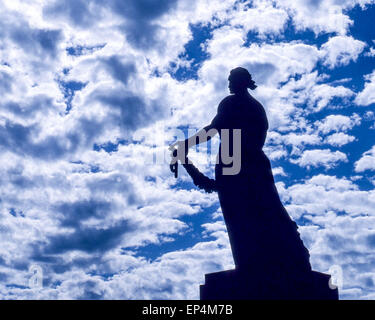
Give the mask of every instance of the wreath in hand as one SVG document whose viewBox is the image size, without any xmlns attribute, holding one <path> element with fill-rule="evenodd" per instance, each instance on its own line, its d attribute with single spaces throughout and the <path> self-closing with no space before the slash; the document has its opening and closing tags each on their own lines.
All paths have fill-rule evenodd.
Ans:
<svg viewBox="0 0 375 320">
<path fill-rule="evenodd" d="M 215 180 L 210 178 L 206 176 L 197 169 L 188 158 L 186 155 L 183 160 L 177 158 L 177 148 L 172 153 L 172 160 L 170 166 L 171 171 L 174 173 L 176 178 L 178 173 L 178 160 L 181 160 L 183 166 L 186 170 L 193 180 L 193 182 L 199 189 L 203 189 L 205 192 L 210 193 L 217 191 L 217 185 Z"/>
</svg>

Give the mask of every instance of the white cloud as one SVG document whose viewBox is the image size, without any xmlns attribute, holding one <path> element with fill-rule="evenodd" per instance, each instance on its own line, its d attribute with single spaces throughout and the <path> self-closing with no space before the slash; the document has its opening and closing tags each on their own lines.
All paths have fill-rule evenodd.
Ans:
<svg viewBox="0 0 375 320">
<path fill-rule="evenodd" d="M 363 153 L 362 157 L 357 161 L 354 164 L 354 168 L 356 172 L 362 172 L 368 170 L 375 170 L 375 147 L 374 145 L 371 149 Z"/>
<path fill-rule="evenodd" d="M 276 7 L 275 4 L 269 1 L 252 1 L 252 6 L 249 8 L 249 2 L 238 3 L 236 10 L 231 12 L 232 16 L 230 20 L 230 25 L 242 28 L 245 33 L 252 31 L 260 34 L 261 36 L 273 34 L 280 34 L 284 28 L 289 16 L 286 10 Z"/>
<path fill-rule="evenodd" d="M 295 104 L 307 104 L 308 108 L 307 112 L 318 112 L 325 108 L 329 107 L 331 102 L 335 97 L 343 100 L 343 104 L 354 95 L 353 91 L 343 86 L 333 86 L 332 83 L 322 83 L 327 81 L 327 75 L 323 74 L 319 75 L 317 71 L 314 71 L 309 73 L 302 73 L 300 79 L 291 79 L 284 85 L 280 89 L 282 97 L 287 101 L 289 101 Z"/>
<path fill-rule="evenodd" d="M 272 168 L 272 172 L 275 177 L 277 175 L 282 176 L 287 176 L 287 175 L 282 167 L 274 167 L 276 168 Z"/>
<path fill-rule="evenodd" d="M 340 98 L 344 99 L 344 101 L 353 96 L 354 96 L 354 92 L 351 90 L 343 86 L 332 86 L 325 84 L 319 84 L 312 87 L 311 94 L 309 104 L 313 106 L 313 111 L 319 111 L 325 108 L 329 105 L 333 98 Z"/>
<path fill-rule="evenodd" d="M 347 144 L 354 141 L 355 140 L 355 136 L 351 136 L 342 132 L 338 132 L 340 133 L 334 133 L 330 135 L 325 138 L 325 142 L 333 146 L 339 147 Z"/>
<path fill-rule="evenodd" d="M 270 147 L 271 146 L 267 146 L 263 149 L 269 159 L 274 160 L 278 160 L 287 156 L 288 154 L 287 150 L 283 147 L 278 146 L 274 146 Z"/>
<path fill-rule="evenodd" d="M 360 125 L 361 121 L 361 119 L 358 114 L 354 113 L 352 116 L 338 115 L 340 114 L 329 115 L 325 118 L 323 120 L 317 121 L 315 123 L 316 128 L 317 126 L 317 130 L 323 134 L 327 134 L 333 131 L 334 132 L 346 132 L 356 126 Z"/>
<path fill-rule="evenodd" d="M 355 100 L 355 102 L 359 105 L 367 106 L 372 104 L 375 103 L 375 71 L 374 71 L 370 74 L 364 76 L 365 80 L 366 80 L 364 88 L 361 92 L 359 92 Z"/>
<path fill-rule="evenodd" d="M 333 168 L 338 165 L 339 162 L 347 162 L 348 160 L 346 155 L 342 152 L 338 151 L 334 151 L 334 152 L 329 149 L 316 149 L 312 150 L 308 150 L 304 151 L 300 157 L 296 159 L 291 159 L 290 162 L 297 164 L 302 167 L 308 167 L 306 168 L 314 167 L 318 167 L 322 166 L 328 169 Z"/>
<path fill-rule="evenodd" d="M 373 0 L 364 0 L 356 1 L 346 0 L 338 2 L 334 0 L 316 1 L 292 0 L 277 0 L 277 6 L 285 9 L 289 12 L 293 19 L 294 24 L 297 30 L 301 30 L 312 29 L 317 34 L 328 32 L 328 33 L 332 32 L 344 35 L 347 33 L 348 29 L 352 24 L 353 22 L 345 12 L 345 10 L 352 8 L 357 4 L 361 5 L 364 8 L 366 4 L 373 3 Z"/>
<path fill-rule="evenodd" d="M 351 61 L 356 61 L 360 53 L 362 52 L 366 45 L 364 42 L 357 40 L 350 36 L 336 36 L 331 38 L 321 46 L 321 53 L 323 57 L 324 64 L 332 68 L 343 65 L 347 65 Z"/>
<path fill-rule="evenodd" d="M 373 285 L 371 281 L 364 281 L 374 276 L 373 270 L 374 262 L 373 248 L 374 244 L 374 225 L 375 221 L 373 208 L 375 201 L 375 190 L 361 191 L 356 184 L 344 177 L 342 178 L 319 174 L 309 179 L 286 188 L 285 185 L 279 185 L 279 190 L 285 202 L 289 204 L 285 207 L 295 220 L 303 216 L 304 225 L 299 228 L 304 244 L 309 248 L 313 269 L 327 272 L 334 264 L 343 270 L 343 287 L 340 293 L 340 299 L 362 299 L 372 292 Z M 354 293 L 353 288 L 358 288 Z"/>
<path fill-rule="evenodd" d="M 305 145 L 316 145 L 321 144 L 321 139 L 318 135 L 314 134 L 301 134 L 291 133 L 283 136 L 283 139 L 286 144 L 289 144 L 294 146 Z"/>
<path fill-rule="evenodd" d="M 353 217 L 362 215 L 364 219 L 366 215 L 373 216 L 374 213 L 372 208 L 374 204 L 375 198 L 374 190 L 366 191 L 361 191 L 356 184 L 346 178 L 338 178 L 334 176 L 320 174 L 307 180 L 303 183 L 297 183 L 287 188 L 283 187 L 279 188 L 279 191 L 287 203 L 295 208 L 299 208 L 299 214 L 296 218 L 303 214 L 307 217 L 316 216 L 323 216 L 331 211 L 340 213 L 344 212 Z"/>
<path fill-rule="evenodd" d="M 364 120 L 369 121 L 375 120 L 375 116 L 373 111 L 367 111 L 364 115 Z"/>
<path fill-rule="evenodd" d="M 369 47 L 369 51 L 365 53 L 365 56 L 371 57 L 375 57 L 375 48 L 371 47 L 370 49 Z"/>
</svg>

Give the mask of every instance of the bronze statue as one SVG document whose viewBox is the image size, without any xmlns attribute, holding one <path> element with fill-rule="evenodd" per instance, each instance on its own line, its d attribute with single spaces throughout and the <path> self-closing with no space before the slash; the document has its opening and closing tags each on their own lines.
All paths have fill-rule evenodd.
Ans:
<svg viewBox="0 0 375 320">
<path fill-rule="evenodd" d="M 286 298 L 289 292 L 295 290 L 285 289 L 291 282 L 312 283 L 312 277 L 318 273 L 312 272 L 309 260 L 309 253 L 303 243 L 297 230 L 297 225 L 290 217 L 281 202 L 276 188 L 269 160 L 262 150 L 265 141 L 268 128 L 268 122 L 263 106 L 249 93 L 248 89 L 254 90 L 256 86 L 250 74 L 246 69 L 240 67 L 232 70 L 229 76 L 229 89 L 231 94 L 222 100 L 219 105 L 217 114 L 210 124 L 191 137 L 183 141 L 178 141 L 171 145 L 172 155 L 171 170 L 177 174 L 177 159 L 181 162 L 198 187 L 208 192 L 217 191 L 228 233 L 236 269 L 234 275 L 238 282 L 240 278 L 255 279 L 248 274 L 260 273 L 268 279 L 268 285 L 272 286 L 272 282 L 278 282 L 280 291 L 274 289 L 256 297 L 265 298 L 273 297 L 280 298 Z M 216 131 L 220 134 L 221 141 L 215 171 L 215 179 L 211 179 L 200 173 L 187 157 L 189 148 L 199 143 L 205 142 L 212 138 Z M 236 159 L 241 163 L 233 172 L 234 163 L 228 163 L 228 159 Z M 254 297 L 250 294 L 244 293 L 236 297 Z M 232 298 L 220 295 L 215 298 Z M 239 136 L 235 136 L 235 130 L 240 132 Z M 285 279 L 284 283 L 279 282 L 281 278 Z M 224 148 L 229 154 L 225 156 Z"/>
</svg>

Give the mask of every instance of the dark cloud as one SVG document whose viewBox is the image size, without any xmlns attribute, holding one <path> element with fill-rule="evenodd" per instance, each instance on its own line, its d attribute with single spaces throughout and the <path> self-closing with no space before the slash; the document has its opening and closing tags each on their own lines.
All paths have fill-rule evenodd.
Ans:
<svg viewBox="0 0 375 320">
<path fill-rule="evenodd" d="M 84 290 L 84 292 L 81 296 L 76 299 L 80 300 L 98 300 L 103 298 L 103 293 L 101 289 L 99 288 L 98 287 L 96 282 L 91 280 L 89 280 L 79 284 L 82 286 Z"/>
<path fill-rule="evenodd" d="M 119 118 L 121 125 L 132 130 L 136 129 L 144 124 L 146 125 L 153 115 L 148 113 L 146 105 L 144 101 L 140 97 L 136 96 L 121 96 L 117 97 L 113 96 L 111 97 L 107 97 L 102 100 L 103 103 L 106 103 L 119 109 L 120 111 L 120 118 Z"/>
<path fill-rule="evenodd" d="M 8 149 L 18 150 L 22 150 L 22 148 L 27 145 L 27 141 L 34 130 L 34 126 L 24 126 L 20 124 L 9 122 L 11 121 L 6 121 L 5 125 L 0 127 L 0 145 Z"/>
<path fill-rule="evenodd" d="M 114 248 L 120 244 L 121 239 L 125 233 L 128 233 L 134 230 L 128 220 L 122 220 L 114 225 L 106 228 L 88 227 L 78 226 L 73 233 L 53 236 L 49 239 L 49 244 L 45 247 L 44 252 L 47 254 L 58 254 L 73 250 L 78 250 L 90 253 L 95 252 L 104 252 Z"/>
<path fill-rule="evenodd" d="M 31 246 L 31 260 L 47 264 L 49 269 L 57 273 L 63 273 L 75 266 L 80 268 L 87 267 L 99 262 L 103 252 L 110 250 L 121 244 L 121 240 L 124 235 L 136 229 L 129 221 L 124 219 L 113 224 L 107 227 L 97 226 L 88 226 L 83 223 L 90 218 L 105 219 L 112 209 L 112 203 L 93 199 L 88 201 L 81 201 L 74 203 L 63 203 L 55 206 L 54 209 L 59 213 L 57 216 L 62 227 L 67 227 L 73 229 L 73 231 L 48 237 L 45 241 L 34 242 Z M 78 250 L 93 254 L 89 259 L 79 258 L 67 263 L 63 261 L 62 257 L 56 256 L 73 250 Z M 100 256 L 95 256 L 96 252 Z"/>
<path fill-rule="evenodd" d="M 156 20 L 177 6 L 178 0 L 126 0 L 90 0 L 59 0 L 43 8 L 43 14 L 45 18 L 53 19 L 57 17 L 65 17 L 75 25 L 81 27 L 91 27 L 101 20 L 101 9 L 108 9 L 124 19 L 123 23 L 120 29 L 125 35 L 128 41 L 135 47 L 146 50 L 157 45 L 156 34 L 160 28 L 157 24 Z"/>
<path fill-rule="evenodd" d="M 29 118 L 34 116 L 37 112 L 41 111 L 45 112 L 49 109 L 53 109 L 55 106 L 53 99 L 45 95 L 40 94 L 29 98 L 26 103 L 19 103 L 12 101 L 2 104 L 1 107 L 9 111 L 15 115 L 24 118 Z"/>
<path fill-rule="evenodd" d="M 99 90 L 93 93 L 92 98 L 99 101 L 103 104 L 112 107 L 116 114 L 112 119 L 112 123 L 119 126 L 123 129 L 124 134 L 132 132 L 137 129 L 147 126 L 152 122 L 163 117 L 166 113 L 161 106 L 159 102 L 155 100 L 147 103 L 143 98 L 125 90 L 118 89 L 114 89 L 110 91 L 105 91 Z"/>
<path fill-rule="evenodd" d="M 98 178 L 92 181 L 87 183 L 87 185 L 92 192 L 117 192 L 121 194 L 127 198 L 127 205 L 134 205 L 138 201 L 138 197 L 133 188 L 132 184 L 124 174 L 112 174 L 104 178 Z"/>
<path fill-rule="evenodd" d="M 125 17 L 129 19 L 141 21 L 147 20 L 148 21 L 153 20 L 161 16 L 167 12 L 171 9 L 175 7 L 178 1 L 176 0 L 157 0 L 159 1 L 151 0 L 130 0 L 126 1 L 120 0 L 108 0 L 110 1 L 97 0 L 97 2 L 105 3 L 109 2 L 114 12 Z"/>
<path fill-rule="evenodd" d="M 124 234 L 134 231 L 136 227 L 127 220 L 121 220 L 108 227 L 94 226 L 88 226 L 83 223 L 89 219 L 94 218 L 104 220 L 110 213 L 114 206 L 109 202 L 92 199 L 87 201 L 80 201 L 73 203 L 62 203 L 53 207 L 59 213 L 57 216 L 62 227 L 68 227 L 73 229 L 73 232 L 66 233 L 49 237 L 46 243 L 35 243 L 32 256 L 34 260 L 53 263 L 57 262 L 55 256 L 50 256 L 73 250 L 78 250 L 90 253 L 100 252 L 104 252 L 118 246 Z M 62 268 L 65 270 L 71 268 L 68 265 Z M 76 263 L 80 263 L 78 260 Z"/>
<path fill-rule="evenodd" d="M 61 135 L 48 135 L 36 142 L 32 140 L 32 136 L 38 136 L 40 132 L 40 128 L 38 123 L 26 125 L 7 120 L 3 125 L 0 125 L 0 147 L 11 150 L 16 153 L 23 155 L 29 155 L 33 157 L 45 160 L 51 160 L 61 158 L 67 155 L 75 153 L 79 148 L 86 147 L 91 148 L 94 143 L 96 138 L 107 128 L 115 126 L 120 127 L 124 135 L 133 133 L 133 131 L 146 126 L 156 120 L 165 116 L 166 112 L 156 100 L 146 102 L 146 98 L 135 95 L 123 88 L 128 81 L 130 76 L 135 72 L 135 68 L 133 64 L 120 61 L 119 57 L 115 56 L 104 60 L 104 63 L 114 78 L 118 80 L 121 84 L 120 88 L 108 91 L 99 89 L 92 94 L 91 99 L 99 102 L 110 107 L 114 112 L 109 115 L 106 119 L 84 118 L 79 119 L 74 130 L 68 131 Z M 22 104 L 15 102 L 7 102 L 0 106 L 19 117 L 27 119 L 34 117 L 37 112 L 45 111 L 55 107 L 54 103 L 51 98 L 44 95 L 39 95 L 32 98 L 26 103 Z"/>
<path fill-rule="evenodd" d="M 0 266 L 5 266 L 6 264 L 6 262 L 4 258 L 0 256 Z M 0 225 L 0 229 L 2 232 L 1 228 L 2 229 Z"/>
<path fill-rule="evenodd" d="M 118 56 L 112 56 L 112 57 L 105 59 L 103 59 L 103 63 L 106 68 L 112 76 L 115 79 L 121 82 L 125 85 L 126 85 L 128 81 L 130 76 L 135 73 L 136 69 L 134 64 L 129 62 L 127 63 L 122 62 Z"/>
<path fill-rule="evenodd" d="M 51 135 L 37 142 L 32 141 L 31 136 L 40 130 L 37 124 L 26 126 L 8 121 L 7 120 L 4 126 L 0 126 L 0 146 L 6 149 L 10 149 L 14 152 L 23 155 L 27 154 L 33 157 L 45 160 L 51 160 L 61 158 L 77 151 L 79 147 L 87 146 L 91 146 L 95 138 L 103 131 L 105 124 L 94 119 L 81 118 L 76 127 L 76 131 L 68 132 L 63 136 Z"/>
<path fill-rule="evenodd" d="M 25 18 L 19 14 L 13 11 L 2 15 L 0 21 L 0 37 L 4 45 L 8 46 L 10 42 L 20 48 L 34 60 L 42 60 L 48 58 L 55 58 L 59 51 L 58 45 L 64 38 L 63 30 L 55 29 L 44 29 L 32 27 L 28 22 L 24 20 Z"/>
<path fill-rule="evenodd" d="M 79 148 L 81 139 L 78 133 L 68 133 L 65 137 L 53 136 L 49 136 L 37 143 L 31 143 L 27 145 L 24 151 L 36 158 L 47 160 L 52 160 L 64 157 L 65 155 L 74 153 Z M 67 144 L 62 141 L 60 141 L 66 139 L 69 143 Z"/>
<path fill-rule="evenodd" d="M 368 235 L 366 240 L 368 245 L 372 248 L 375 248 L 375 234 L 370 234 L 372 235 Z"/>
<path fill-rule="evenodd" d="M 126 38 L 130 44 L 139 49 L 146 50 L 154 47 L 158 45 L 157 36 L 156 38 L 157 33 L 161 28 L 157 24 L 149 22 L 141 23 L 138 21 L 128 20 L 119 28 L 126 36 Z"/>
<path fill-rule="evenodd" d="M 97 251 L 83 257 L 76 255 L 70 259 L 64 259 L 62 255 L 48 254 L 43 251 L 45 247 L 40 246 L 33 249 L 32 250 L 34 254 L 29 258 L 42 266 L 44 273 L 43 283 L 47 286 L 56 286 L 56 274 L 62 274 L 71 270 L 77 269 L 84 270 L 93 270 L 93 274 L 95 274 L 104 277 L 109 277 L 114 275 L 111 265 L 111 261 L 103 255 L 103 252 Z M 46 284 L 49 280 L 50 285 Z"/>
<path fill-rule="evenodd" d="M 7 179 L 15 186 L 19 188 L 24 189 L 32 188 L 36 183 L 34 179 L 30 179 L 30 178 L 23 176 L 23 168 L 17 167 L 7 170 L 6 175 Z"/>
<path fill-rule="evenodd" d="M 55 206 L 55 209 L 63 215 L 60 220 L 61 226 L 79 226 L 81 222 L 90 218 L 104 218 L 109 211 L 111 210 L 112 206 L 110 202 L 101 201 L 97 200 L 86 200 L 73 203 L 63 203 Z"/>
<path fill-rule="evenodd" d="M 144 50 L 157 46 L 158 44 L 156 36 L 161 27 L 156 22 L 156 20 L 177 6 L 178 0 L 161 0 L 157 1 L 151 0 L 131 0 L 127 1 L 117 0 L 111 0 L 109 2 L 113 12 L 123 17 L 124 17 L 124 23 L 120 29 L 124 32 L 128 41 L 135 47 Z"/>
<path fill-rule="evenodd" d="M 8 279 L 8 275 L 6 273 L 0 272 L 0 282 L 5 283 Z"/>
<path fill-rule="evenodd" d="M 95 119 L 81 118 L 78 123 L 77 128 L 79 130 L 77 133 L 79 137 L 78 140 L 81 140 L 81 144 L 91 147 L 95 138 L 99 136 L 103 131 L 106 125 L 105 121 L 99 121 Z M 72 140 L 72 138 L 75 134 L 73 132 L 72 136 L 68 135 L 69 140 L 73 141 Z M 77 144 L 80 141 L 76 141 Z"/>
<path fill-rule="evenodd" d="M 84 258 L 80 257 L 75 257 L 71 260 L 66 261 L 62 256 L 56 255 L 50 252 L 46 254 L 45 249 L 47 248 L 46 244 L 38 243 L 39 244 L 34 243 L 30 250 L 32 253 L 29 259 L 34 262 L 41 265 L 44 271 L 44 277 L 43 282 L 47 287 L 47 282 L 50 281 L 53 286 L 52 279 L 48 279 L 48 278 L 57 274 L 61 274 L 71 270 L 75 268 L 83 269 L 87 269 L 96 265 L 101 267 L 102 263 L 102 256 L 100 253 L 96 254 L 94 253 L 87 257 Z"/>
<path fill-rule="evenodd" d="M 13 80 L 11 76 L 7 73 L 3 71 L 0 71 L 0 94 L 9 93 L 12 91 L 12 82 Z"/>
<path fill-rule="evenodd" d="M 318 9 L 323 1 L 324 0 L 308 0 L 306 4 L 314 9 Z M 343 1 L 339 0 L 337 4 L 341 4 L 341 2 Z"/>
<path fill-rule="evenodd" d="M 344 250 L 347 245 L 347 240 L 345 237 L 335 234 L 328 234 L 326 237 L 326 242 L 329 247 L 333 249 L 337 249 Z"/>
<path fill-rule="evenodd" d="M 34 54 L 42 57 L 47 56 L 54 57 L 57 55 L 58 47 L 59 42 L 63 39 L 63 34 L 61 30 L 57 30 L 35 29 L 31 28 L 27 25 L 20 25 L 12 28 L 9 33 L 10 39 L 25 51 L 25 52 Z"/>
<path fill-rule="evenodd" d="M 99 17 L 97 11 L 93 10 L 91 4 L 96 1 L 84 0 L 58 0 L 51 4 L 50 4 L 43 8 L 43 16 L 46 18 L 53 19 L 57 17 L 67 17 L 74 25 L 82 27 L 88 27 L 92 25 L 96 22 Z"/>
</svg>

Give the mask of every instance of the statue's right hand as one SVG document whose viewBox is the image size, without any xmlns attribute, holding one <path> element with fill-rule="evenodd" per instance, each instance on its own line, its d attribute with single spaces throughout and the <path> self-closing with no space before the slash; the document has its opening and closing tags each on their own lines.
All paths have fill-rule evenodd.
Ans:
<svg viewBox="0 0 375 320">
<path fill-rule="evenodd" d="M 169 146 L 169 150 L 172 151 L 177 147 L 178 148 L 180 148 L 180 143 L 181 145 L 182 141 L 177 141 L 175 142 L 170 145 Z"/>
<path fill-rule="evenodd" d="M 188 153 L 188 148 L 185 149 L 185 141 L 176 141 L 176 142 L 170 145 L 169 148 L 173 155 L 173 152 L 176 148 L 177 146 L 177 158 L 181 161 L 187 157 Z"/>
</svg>

